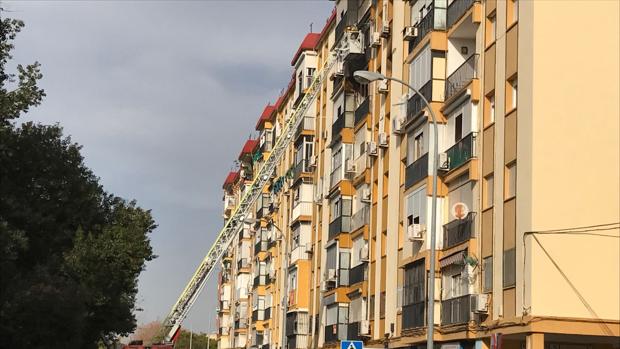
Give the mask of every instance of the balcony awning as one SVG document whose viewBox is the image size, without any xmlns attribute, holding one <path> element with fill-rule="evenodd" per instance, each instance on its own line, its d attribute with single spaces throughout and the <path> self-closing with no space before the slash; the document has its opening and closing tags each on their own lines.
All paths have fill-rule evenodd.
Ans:
<svg viewBox="0 0 620 349">
<path fill-rule="evenodd" d="M 444 258 L 439 261 L 440 263 L 440 268 L 444 268 L 447 266 L 455 264 L 464 264 L 464 259 L 466 255 L 466 251 L 461 251 Z"/>
</svg>

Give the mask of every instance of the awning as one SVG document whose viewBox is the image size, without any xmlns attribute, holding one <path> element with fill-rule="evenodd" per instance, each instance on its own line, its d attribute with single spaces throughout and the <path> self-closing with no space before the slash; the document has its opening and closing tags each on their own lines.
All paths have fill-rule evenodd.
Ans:
<svg viewBox="0 0 620 349">
<path fill-rule="evenodd" d="M 457 264 L 464 264 L 464 259 L 466 255 L 466 251 L 461 251 L 444 258 L 439 261 L 440 263 L 440 268 L 443 268 L 450 265 Z"/>
</svg>

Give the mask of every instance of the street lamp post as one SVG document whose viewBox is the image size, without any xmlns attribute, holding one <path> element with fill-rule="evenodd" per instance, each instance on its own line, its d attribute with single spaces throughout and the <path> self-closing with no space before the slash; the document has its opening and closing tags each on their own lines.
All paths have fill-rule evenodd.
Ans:
<svg viewBox="0 0 620 349">
<path fill-rule="evenodd" d="M 437 189 L 438 159 L 439 155 L 438 146 L 438 133 L 437 120 L 435 114 L 428 101 L 418 90 L 405 82 L 399 79 L 387 77 L 380 73 L 361 70 L 354 72 L 354 78 L 358 83 L 365 84 L 379 80 L 390 80 L 395 81 L 411 89 L 414 93 L 418 94 L 424 103 L 428 108 L 432 118 L 434 135 L 433 139 L 434 147 L 432 166 L 432 195 L 430 235 L 430 268 L 428 297 L 427 328 L 427 349 L 433 349 L 434 345 L 434 303 L 435 281 L 435 268 L 436 238 L 435 233 L 436 225 Z"/>
</svg>

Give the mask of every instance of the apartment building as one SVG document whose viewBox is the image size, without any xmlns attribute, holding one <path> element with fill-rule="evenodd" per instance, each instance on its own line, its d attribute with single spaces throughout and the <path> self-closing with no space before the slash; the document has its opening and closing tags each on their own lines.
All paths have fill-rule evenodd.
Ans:
<svg viewBox="0 0 620 349">
<path fill-rule="evenodd" d="M 366 347 L 425 348 L 428 328 L 430 269 L 435 267 L 434 337 L 437 348 L 548 348 L 563 349 L 618 348 L 620 332 L 619 139 L 618 77 L 620 8 L 616 1 L 566 2 L 559 6 L 549 1 L 441 0 L 337 0 L 322 32 L 307 34 L 293 57 L 291 82 L 273 105 L 267 105 L 255 126 L 261 137 L 246 142 L 239 157 L 240 170 L 229 174 L 224 183 L 224 216 L 230 215 L 252 174 L 279 139 L 283 125 L 302 100 L 313 75 L 334 59 L 316 98 L 292 136 L 290 146 L 241 231 L 224 256 L 219 279 L 218 342 L 221 348 L 336 348 L 342 340 L 363 340 Z M 360 85 L 352 73 L 364 69 L 407 82 L 420 94 L 391 79 Z M 433 162 L 438 164 L 437 214 L 432 215 Z M 435 260 L 431 260 L 431 234 L 435 234 Z M 435 138 L 440 156 L 433 156 Z M 433 114 L 438 124 L 434 133 Z"/>
</svg>

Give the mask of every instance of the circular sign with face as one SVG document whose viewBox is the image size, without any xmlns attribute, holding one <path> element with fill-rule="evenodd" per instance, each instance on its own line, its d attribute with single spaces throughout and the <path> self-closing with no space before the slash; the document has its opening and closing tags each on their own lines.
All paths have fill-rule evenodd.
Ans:
<svg viewBox="0 0 620 349">
<path fill-rule="evenodd" d="M 452 206 L 451 213 L 455 218 L 459 219 L 463 219 L 467 216 L 469 212 L 469 208 L 468 207 L 465 203 L 461 202 L 457 202 Z"/>
</svg>

